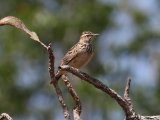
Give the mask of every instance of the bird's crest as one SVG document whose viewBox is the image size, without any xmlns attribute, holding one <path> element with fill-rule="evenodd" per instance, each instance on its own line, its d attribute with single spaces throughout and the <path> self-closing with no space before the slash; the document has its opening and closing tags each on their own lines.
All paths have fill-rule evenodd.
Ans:
<svg viewBox="0 0 160 120">
<path fill-rule="evenodd" d="M 89 31 L 84 31 L 82 34 L 82 36 L 88 35 L 92 35 L 95 34 Z"/>
</svg>

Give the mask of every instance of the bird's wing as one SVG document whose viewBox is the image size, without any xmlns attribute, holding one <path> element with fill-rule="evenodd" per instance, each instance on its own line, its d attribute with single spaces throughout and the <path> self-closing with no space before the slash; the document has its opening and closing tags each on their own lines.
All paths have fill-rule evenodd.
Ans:
<svg viewBox="0 0 160 120">
<path fill-rule="evenodd" d="M 82 48 L 77 46 L 80 44 L 77 44 L 75 45 L 70 49 L 69 50 L 65 55 L 61 62 L 61 65 L 68 65 L 73 59 L 74 61 L 74 57 L 75 59 L 79 54 L 80 56 L 80 52 L 81 50 L 80 49 Z M 77 48 L 78 48 L 78 49 L 77 50 Z"/>
</svg>

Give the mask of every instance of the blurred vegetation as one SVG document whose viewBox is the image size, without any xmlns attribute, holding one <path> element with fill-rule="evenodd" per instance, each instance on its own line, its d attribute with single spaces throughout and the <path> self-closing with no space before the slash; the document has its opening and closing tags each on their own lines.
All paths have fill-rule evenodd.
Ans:
<svg viewBox="0 0 160 120">
<path fill-rule="evenodd" d="M 159 13 L 160 9 L 160 2 L 157 0 L 147 0 L 143 6 L 143 0 L 138 4 L 139 0 L 134 1 L 102 0 L 47 0 L 44 1 L 40 0 L 16 0 L 12 1 L 8 0 L 2 0 L 0 3 L 0 18 L 11 15 L 20 18 L 26 25 L 30 29 L 36 32 L 42 41 L 47 44 L 51 42 L 53 43 L 53 47 L 56 58 L 56 66 L 58 66 L 62 57 L 65 53 L 73 44 L 77 42 L 82 31 L 89 30 L 101 34 L 93 43 L 94 44 L 96 53 L 94 58 L 88 66 L 83 70 L 97 78 L 117 91 L 121 94 L 123 94 L 125 83 L 128 76 L 133 77 L 131 96 L 135 105 L 136 111 L 143 115 L 160 114 L 159 99 L 160 101 L 160 91 L 159 87 L 160 83 L 160 75 L 159 77 L 160 67 L 159 61 L 160 57 L 160 41 L 159 43 L 160 35 L 160 23 L 158 21 L 160 17 Z M 58 120 L 63 119 L 62 110 L 54 93 L 52 86 L 49 85 L 48 60 L 46 52 L 40 45 L 33 41 L 24 33 L 12 27 L 0 27 L 0 104 L 0 113 L 4 112 L 8 113 L 16 119 L 31 120 Z M 85 119 L 100 120 L 113 119 L 123 119 L 123 113 L 120 107 L 109 97 L 92 86 L 84 82 L 81 82 L 71 74 L 70 78 L 81 99 L 82 105 L 82 118 Z M 64 94 L 66 99 L 71 108 L 73 106 L 68 94 Z M 61 82 L 62 89 L 64 93 L 67 93 L 62 83 Z M 148 78 L 149 82 L 145 80 Z"/>
</svg>

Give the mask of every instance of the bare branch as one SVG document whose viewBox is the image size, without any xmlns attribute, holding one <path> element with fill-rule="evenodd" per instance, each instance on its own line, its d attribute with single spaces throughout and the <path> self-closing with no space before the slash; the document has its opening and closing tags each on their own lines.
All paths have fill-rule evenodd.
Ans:
<svg viewBox="0 0 160 120">
<path fill-rule="evenodd" d="M 160 115 L 156 116 L 141 116 L 141 119 L 139 120 L 160 120 Z"/>
<path fill-rule="evenodd" d="M 51 79 L 52 80 L 54 80 L 55 76 L 54 69 L 54 59 L 55 59 L 52 48 L 51 47 L 51 43 L 50 43 L 47 48 L 49 57 L 49 65 L 48 69 L 49 67 L 49 71 Z"/>
<path fill-rule="evenodd" d="M 63 109 L 64 116 L 66 120 L 70 120 L 70 116 L 68 108 L 64 101 L 64 99 L 61 91 L 57 83 L 54 83 L 53 85 L 55 89 L 58 99 Z"/>
<path fill-rule="evenodd" d="M 70 72 L 71 73 L 91 84 L 102 91 L 106 93 L 110 96 L 116 100 L 116 101 L 122 108 L 125 112 L 128 112 L 129 109 L 127 105 L 126 106 L 126 101 L 116 92 L 110 88 L 109 87 L 98 80 L 89 76 L 89 75 L 83 72 L 82 72 L 75 68 L 71 67 L 67 65 L 63 65 L 65 66 L 61 66 L 61 70 Z"/>
<path fill-rule="evenodd" d="M 69 111 L 64 101 L 64 99 L 61 91 L 58 85 L 58 82 L 53 82 L 52 83 L 52 84 L 54 87 L 59 101 L 63 109 L 64 116 L 66 120 L 70 120 L 70 116 Z M 47 48 L 49 56 L 49 71 L 52 82 L 53 81 L 55 80 L 54 67 L 54 57 L 53 52 L 51 48 L 51 44 L 49 44 Z"/>
<path fill-rule="evenodd" d="M 6 113 L 2 113 L 0 116 L 0 120 L 14 120 Z"/>
<path fill-rule="evenodd" d="M 75 103 L 74 109 L 73 110 L 73 114 L 74 120 L 82 120 L 80 119 L 81 109 L 81 103 L 79 98 L 76 92 L 72 86 L 67 76 L 68 75 L 63 75 L 62 78 L 64 82 L 68 89 L 68 90 L 72 97 Z"/>
<path fill-rule="evenodd" d="M 131 78 L 128 78 L 127 82 L 124 93 L 124 98 L 126 99 L 130 99 L 129 96 L 129 92 L 131 80 Z"/>
<path fill-rule="evenodd" d="M 124 93 L 124 99 L 126 100 L 126 104 L 127 103 L 130 110 L 130 111 L 134 112 L 133 105 L 130 97 L 129 96 L 130 86 L 131 82 L 131 78 L 128 78 L 127 82 Z"/>
<path fill-rule="evenodd" d="M 64 65 L 60 67 L 62 71 L 67 71 L 73 74 L 85 81 L 91 84 L 102 91 L 106 93 L 116 101 L 121 107 L 124 111 L 126 115 L 126 116 L 125 120 L 160 120 L 159 116 L 142 116 L 138 114 L 135 113 L 133 109 L 132 102 L 131 105 L 128 105 L 128 100 L 127 100 L 123 98 L 116 92 L 110 88 L 106 85 L 103 84 L 103 83 L 96 79 L 91 77 L 87 74 L 78 70 L 78 69 L 71 67 L 67 65 Z M 130 78 L 127 82 L 126 88 L 125 91 L 125 98 L 129 98 L 130 102 L 131 102 L 131 101 L 129 97 L 129 92 L 131 79 Z"/>
</svg>

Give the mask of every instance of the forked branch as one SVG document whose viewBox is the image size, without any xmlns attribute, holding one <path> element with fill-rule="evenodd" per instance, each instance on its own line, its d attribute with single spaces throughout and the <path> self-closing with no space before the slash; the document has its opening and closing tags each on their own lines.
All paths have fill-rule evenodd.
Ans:
<svg viewBox="0 0 160 120">
<path fill-rule="evenodd" d="M 54 87 L 59 101 L 63 109 L 64 116 L 66 120 L 70 120 L 70 116 L 69 111 L 66 104 L 65 104 L 63 96 L 61 90 L 58 85 L 58 82 L 52 82 L 52 84 Z M 54 56 L 51 46 L 51 44 L 49 44 L 47 48 L 49 57 L 49 74 L 50 72 L 51 81 L 55 81 L 54 65 Z"/>
<path fill-rule="evenodd" d="M 68 75 L 63 75 L 62 78 L 68 90 L 68 91 L 71 95 L 74 101 L 75 105 L 73 109 L 73 114 L 74 120 L 81 120 L 80 116 L 81 112 L 81 103 L 79 98 L 77 94 L 69 80 L 67 76 Z"/>
<path fill-rule="evenodd" d="M 136 113 L 133 108 L 133 105 L 129 96 L 129 92 L 130 88 L 131 79 L 129 78 L 126 85 L 124 93 L 124 97 L 122 97 L 116 92 L 112 89 L 110 88 L 109 87 L 98 80 L 94 78 L 83 72 L 82 72 L 75 68 L 71 67 L 67 65 L 65 65 L 60 67 L 62 71 L 66 71 L 71 73 L 85 81 L 91 84 L 97 88 L 98 89 L 106 93 L 111 97 L 118 103 L 125 113 L 126 117 L 125 120 L 160 120 L 160 116 L 159 115 L 157 116 L 142 116 Z"/>
</svg>

